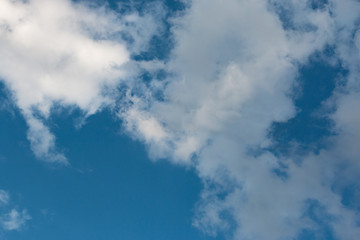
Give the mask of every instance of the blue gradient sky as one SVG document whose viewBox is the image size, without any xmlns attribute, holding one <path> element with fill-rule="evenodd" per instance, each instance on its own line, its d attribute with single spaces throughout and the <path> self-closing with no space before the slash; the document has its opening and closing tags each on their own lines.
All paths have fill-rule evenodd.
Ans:
<svg viewBox="0 0 360 240">
<path fill-rule="evenodd" d="M 360 98 L 360 24 L 360 3 L 354 0 L 304 1 L 300 0 L 285 4 L 278 0 L 253 2 L 232 0 L 221 2 L 214 0 L 177 1 L 173 0 L 154 1 L 78 0 L 76 1 L 55 1 L 66 10 L 59 10 L 72 25 L 60 28 L 51 25 L 45 32 L 50 44 L 45 41 L 31 39 L 37 32 L 35 20 L 26 38 L 16 39 L 17 24 L 4 12 L 0 12 L 4 25 L 0 30 L 0 53 L 4 56 L 0 63 L 0 240 L 70 240 L 74 239 L 97 240 L 266 240 L 354 240 L 360 230 L 360 181 L 357 175 L 359 169 L 360 113 L 358 106 Z M 29 19 L 37 19 L 44 0 L 30 0 L 26 3 L 6 1 L 3 7 L 15 12 L 25 4 L 31 5 Z M 53 78 L 55 82 L 70 77 L 65 93 L 59 95 L 43 82 Z M 49 29 L 60 36 L 71 36 L 74 42 L 68 53 L 62 50 L 63 45 L 52 38 Z M 76 45 L 82 41 L 92 55 L 83 59 L 81 44 Z M 85 87 L 97 81 L 101 83 L 90 90 Z M 129 57 L 118 56 L 122 46 Z M 48 76 L 42 83 L 36 80 L 44 75 Z M 71 83 L 79 81 L 79 90 Z M 28 43 L 40 48 L 24 47 Z M 20 215 L 11 218 L 11 211 Z"/>
</svg>

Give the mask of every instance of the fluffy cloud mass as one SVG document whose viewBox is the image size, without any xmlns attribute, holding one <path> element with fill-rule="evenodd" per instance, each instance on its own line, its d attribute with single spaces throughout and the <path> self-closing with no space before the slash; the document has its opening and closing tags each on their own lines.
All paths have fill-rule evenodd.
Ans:
<svg viewBox="0 0 360 240">
<path fill-rule="evenodd" d="M 247 0 L 188 0 L 185 13 L 171 19 L 171 31 L 175 44 L 166 62 L 136 61 L 131 56 L 147 49 L 150 38 L 160 30 L 156 26 L 157 16 L 130 14 L 121 16 L 104 6 L 91 6 L 63 1 L 31 0 L 27 2 L 5 0 L 0 3 L 0 75 L 11 91 L 29 126 L 28 138 L 37 157 L 50 161 L 67 163 L 66 157 L 55 150 L 55 140 L 45 123 L 55 105 L 80 108 L 87 115 L 93 114 L 105 107 L 115 108 L 127 134 L 147 144 L 152 159 L 165 158 L 174 163 L 193 167 L 204 183 L 204 189 L 198 203 L 193 225 L 212 235 L 225 231 L 232 239 L 257 240 L 295 239 L 308 231 L 321 240 L 326 233 L 339 239 L 350 240 L 360 235 L 359 220 L 359 206 L 356 202 L 356 190 L 349 204 L 344 204 L 341 191 L 349 186 L 358 186 L 360 126 L 360 114 L 357 108 L 360 98 L 359 84 L 360 70 L 360 2 L 353 0 L 306 1 L 302 0 L 283 1 Z M 293 103 L 300 69 L 308 64 L 311 57 L 326 51 L 331 48 L 334 55 L 323 60 L 335 67 L 339 65 L 348 72 L 322 107 L 334 110 L 322 114 L 334 123 L 332 131 L 337 134 L 328 139 L 329 147 L 316 152 L 282 155 L 273 150 L 274 140 L 269 131 L 274 123 L 286 122 L 299 112 Z M 154 72 L 158 70 L 169 73 L 165 79 L 152 78 L 146 85 L 135 78 L 144 71 Z M 127 84 L 127 91 L 118 102 L 119 93 L 115 91 L 120 84 Z M 134 43 L 123 40 L 122 32 L 132 36 Z M 8 218 L 16 218 L 20 213 L 9 213 Z M 0 194 L 0 202 L 7 200 Z M 161 100 L 156 96 L 161 91 Z"/>
<path fill-rule="evenodd" d="M 112 104 L 113 99 L 107 89 L 114 89 L 124 78 L 126 74 L 122 67 L 130 61 L 130 54 L 120 35 L 125 34 L 136 39 L 131 47 L 132 52 L 140 51 L 145 45 L 157 27 L 147 27 L 143 24 L 154 25 L 152 18 L 145 16 L 141 17 L 135 14 L 119 16 L 105 6 L 93 6 L 79 3 L 75 4 L 67 0 L 43 1 L 44 0 L 20 1 L 5 0 L 0 2 L 0 52 L 2 57 L 0 61 L 0 76 L 13 93 L 13 97 L 24 115 L 29 126 L 28 138 L 37 157 L 50 161 L 66 163 L 66 158 L 55 150 L 55 138 L 44 123 L 49 116 L 52 107 L 56 104 L 70 107 L 74 106 L 80 108 L 85 114 L 89 115 L 94 113 L 104 106 Z"/>
<path fill-rule="evenodd" d="M 174 20 L 173 32 L 177 43 L 168 66 L 169 71 L 176 73 L 169 81 L 164 91 L 164 101 L 156 101 L 142 109 L 137 103 L 126 117 L 128 129 L 149 144 L 151 155 L 160 158 L 167 158 L 176 163 L 194 165 L 205 186 L 193 224 L 211 235 L 221 231 L 229 233 L 235 239 L 293 239 L 309 232 L 320 239 L 328 233 L 339 239 L 354 239 L 359 235 L 358 212 L 344 205 L 341 192 L 344 186 L 359 183 L 354 169 L 351 175 L 349 170 L 358 165 L 359 120 L 356 105 L 358 98 L 359 73 L 357 22 L 359 18 L 359 3 L 355 1 L 286 1 L 211 1 L 194 0 L 185 16 Z M 297 110 L 293 104 L 294 91 L 300 68 L 308 64 L 310 57 L 331 47 L 338 57 L 325 59 L 330 62 L 336 61 L 350 72 L 346 79 L 347 85 L 336 89 L 333 97 L 327 103 L 338 110 L 327 116 L 335 122 L 338 136 L 331 138 L 330 150 L 323 150 L 319 153 L 295 154 L 283 156 L 274 153 L 272 137 L 268 133 L 274 122 L 285 122 L 296 115 Z M 339 169 L 339 165 L 346 166 L 347 171 Z M 332 230 L 324 231 L 324 225 Z M 334 184 L 340 189 L 334 190 Z M 160 129 L 153 132 L 149 130 Z"/>
</svg>

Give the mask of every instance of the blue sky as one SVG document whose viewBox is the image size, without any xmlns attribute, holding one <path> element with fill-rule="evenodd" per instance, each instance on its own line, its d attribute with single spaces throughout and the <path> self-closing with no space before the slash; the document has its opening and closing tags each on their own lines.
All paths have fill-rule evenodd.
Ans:
<svg viewBox="0 0 360 240">
<path fill-rule="evenodd" d="M 26 239 L 193 240 L 289 240 L 355 240 L 360 234 L 360 185 L 359 173 L 360 113 L 360 3 L 355 0 L 297 0 L 284 2 L 279 0 L 178 0 L 130 1 L 54 0 L 0 1 L 0 140 L 0 240 Z"/>
<path fill-rule="evenodd" d="M 67 154 L 69 158 L 73 159 L 71 168 L 62 168 L 41 164 L 33 157 L 26 140 L 26 136 L 21 129 L 26 130 L 26 126 L 19 116 L 15 116 L 2 112 L 1 131 L 12 138 L 3 139 L 9 148 L 2 147 L 1 176 L 2 187 L 6 189 L 12 189 L 11 196 L 14 206 L 25 206 L 32 217 L 23 230 L 6 233 L 6 239 L 105 239 L 186 239 L 190 237 L 196 239 L 205 239 L 205 236 L 191 227 L 191 220 L 198 193 L 201 189 L 200 181 L 192 171 L 175 167 L 165 162 L 154 164 L 147 157 L 146 152 L 143 146 L 113 131 L 118 125 L 107 111 L 90 118 L 85 126 L 78 130 L 74 129 L 72 121 L 59 116 L 57 129 L 60 133 L 57 140 L 63 147 L 68 149 Z M 13 129 L 14 119 L 20 119 L 15 128 Z M 104 142 L 99 142 L 99 137 Z"/>
</svg>

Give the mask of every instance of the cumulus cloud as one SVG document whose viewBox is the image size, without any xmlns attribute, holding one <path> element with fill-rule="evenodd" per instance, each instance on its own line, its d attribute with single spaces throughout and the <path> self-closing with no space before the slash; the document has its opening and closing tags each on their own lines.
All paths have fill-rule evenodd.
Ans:
<svg viewBox="0 0 360 240">
<path fill-rule="evenodd" d="M 339 165 L 344 164 L 350 168 L 358 162 L 359 123 L 356 108 L 359 92 L 350 89 L 358 88 L 358 35 L 359 3 L 355 1 L 310 1 L 210 1 L 194 0 L 184 16 L 173 20 L 173 34 L 177 42 L 166 70 L 175 73 L 166 83 L 163 101 L 150 100 L 150 104 L 133 103 L 129 111 L 133 114 L 123 115 L 128 131 L 148 144 L 152 157 L 167 158 L 172 162 L 194 166 L 205 185 L 193 224 L 211 235 L 220 231 L 231 232 L 233 239 L 286 239 L 295 238 L 305 231 L 321 233 L 321 224 L 328 226 L 338 239 L 353 239 L 359 234 L 358 213 L 343 205 L 341 194 L 333 189 L 333 184 L 338 182 Z M 300 67 L 306 65 L 310 56 L 332 45 L 339 56 L 337 60 L 349 70 L 348 85 L 337 93 L 333 100 L 338 110 L 331 117 L 336 123 L 340 135 L 330 142 L 336 146 L 331 150 L 324 150 L 318 154 L 310 153 L 306 156 L 293 156 L 279 157 L 270 151 L 272 140 L 267 131 L 274 122 L 285 122 L 296 114 L 292 98 L 295 81 Z M 345 183 L 358 184 L 357 177 L 353 174 Z"/>
<path fill-rule="evenodd" d="M 113 89 L 126 78 L 127 73 L 124 69 L 125 64 L 129 63 L 131 54 L 144 50 L 146 43 L 158 28 L 154 18 L 147 14 L 138 15 L 134 13 L 120 15 L 111 10 L 106 6 L 92 6 L 85 3 L 74 3 L 69 0 L 62 0 L 48 1 L 41 0 L 21 1 L 4 0 L 0 4 L 0 52 L 2 57 L 0 61 L 0 76 L 7 86 L 13 92 L 13 97 L 24 116 L 29 127 L 28 138 L 36 156 L 45 160 L 60 163 L 67 163 L 66 157 L 55 149 L 55 137 L 49 130 L 45 123 L 54 105 L 79 108 L 87 115 L 91 115 L 103 107 L 113 104 L 114 99 L 106 89 Z M 122 34 L 135 39 L 130 47 L 122 37 Z"/>
<path fill-rule="evenodd" d="M 31 219 L 31 217 L 28 213 L 26 209 L 19 211 L 15 208 L 12 208 L 8 206 L 12 203 L 10 203 L 10 196 L 8 192 L 0 189 L 0 225 L 4 230 L 8 231 L 15 230 L 19 230 L 24 227 L 27 221 Z"/>
<path fill-rule="evenodd" d="M 165 158 L 174 163 L 193 167 L 204 183 L 204 189 L 198 202 L 194 225 L 213 236 L 222 231 L 229 233 L 233 239 L 270 239 L 295 239 L 305 231 L 313 232 L 319 239 L 324 225 L 339 239 L 355 239 L 359 234 L 359 211 L 354 203 L 344 204 L 341 193 L 344 188 L 358 183 L 358 164 L 360 133 L 359 125 L 360 117 L 357 105 L 359 101 L 360 53 L 359 21 L 360 3 L 354 0 L 333 0 L 325 1 L 293 0 L 289 1 L 241 0 L 189 0 L 185 13 L 171 19 L 173 38 L 176 44 L 167 62 L 153 61 L 134 62 L 130 57 L 145 51 L 154 32 L 162 30 L 154 24 L 164 15 L 154 17 L 133 13 L 121 16 L 104 7 L 95 7 L 63 1 L 30 0 L 26 2 L 5 0 L 0 3 L 0 53 L 4 56 L 0 62 L 0 75 L 11 91 L 29 126 L 28 138 L 36 155 L 49 161 L 67 163 L 66 157 L 56 151 L 55 137 L 45 124 L 54 104 L 78 107 L 88 115 L 95 113 L 105 106 L 116 106 L 126 132 L 131 136 L 144 142 L 148 147 L 150 156 L 154 159 Z M 329 139 L 329 148 L 316 153 L 280 156 L 271 151 L 273 140 L 268 132 L 274 122 L 285 122 L 296 115 L 297 111 L 293 104 L 293 96 L 299 69 L 308 63 L 309 57 L 330 47 L 336 52 L 330 62 L 336 62 L 348 71 L 344 84 L 338 86 L 326 104 L 336 110 L 326 116 L 334 121 L 334 131 L 338 134 Z M 162 80 L 154 77 L 147 85 L 133 79 L 143 71 L 153 72 L 160 70 L 170 73 Z M 17 226 L 12 219 L 26 219 L 26 212 L 11 211 L 4 218 L 8 227 Z M 117 102 L 112 90 L 121 84 L 128 84 L 127 92 Z M 155 96 L 159 91 L 162 97 Z"/>
</svg>

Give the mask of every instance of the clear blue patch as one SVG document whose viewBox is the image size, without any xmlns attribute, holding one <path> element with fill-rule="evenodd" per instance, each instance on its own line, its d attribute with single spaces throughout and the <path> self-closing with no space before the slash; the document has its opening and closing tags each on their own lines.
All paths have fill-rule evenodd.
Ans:
<svg viewBox="0 0 360 240">
<path fill-rule="evenodd" d="M 83 118 L 83 113 L 75 108 L 70 111 L 55 108 L 52 118 L 47 122 L 57 138 L 57 146 L 63 150 L 71 163 L 70 167 L 53 167 L 35 159 L 26 138 L 27 125 L 18 110 L 15 108 L 10 111 L 0 111 L 0 188 L 8 190 L 21 208 L 26 208 L 32 217 L 24 231 L 5 232 L 6 239 L 69 240 L 85 239 L 90 240 L 106 239 L 139 240 L 158 239 L 156 240 L 223 239 L 207 237 L 192 226 L 193 208 L 198 198 L 202 185 L 195 173 L 191 170 L 185 170 L 164 161 L 154 163 L 149 160 L 143 144 L 133 141 L 121 133 L 120 123 L 111 112 L 104 111 L 87 119 L 86 124 L 80 128 L 75 127 L 76 120 Z M 0 98 L 7 98 L 2 84 Z"/>
<path fill-rule="evenodd" d="M 341 198 L 342 196 L 341 202 L 344 206 L 352 210 L 354 210 L 358 212 L 360 212 L 360 201 L 359 203 L 360 195 L 360 186 L 356 184 L 352 184 L 346 186 L 341 189 Z"/>
<path fill-rule="evenodd" d="M 297 115 L 286 122 L 278 122 L 273 124 L 269 132 L 269 136 L 273 139 L 275 143 L 271 150 L 277 154 L 287 154 L 291 151 L 293 151 L 295 146 L 298 153 L 306 152 L 310 151 L 317 152 L 321 149 L 327 147 L 326 138 L 334 134 L 332 130 L 333 126 L 332 122 L 328 117 L 329 112 L 327 112 L 322 108 L 323 104 L 332 94 L 336 86 L 347 72 L 339 66 L 331 66 L 317 56 L 313 56 L 307 65 L 300 68 L 300 75 L 298 82 L 300 86 L 296 90 L 298 95 L 294 100 L 294 104 L 297 109 Z M 330 47 L 325 49 L 324 54 L 325 56 L 333 54 L 333 51 Z"/>
<path fill-rule="evenodd" d="M 308 0 L 308 4 L 312 9 L 317 10 L 324 10 L 328 4 L 328 0 Z"/>
</svg>

